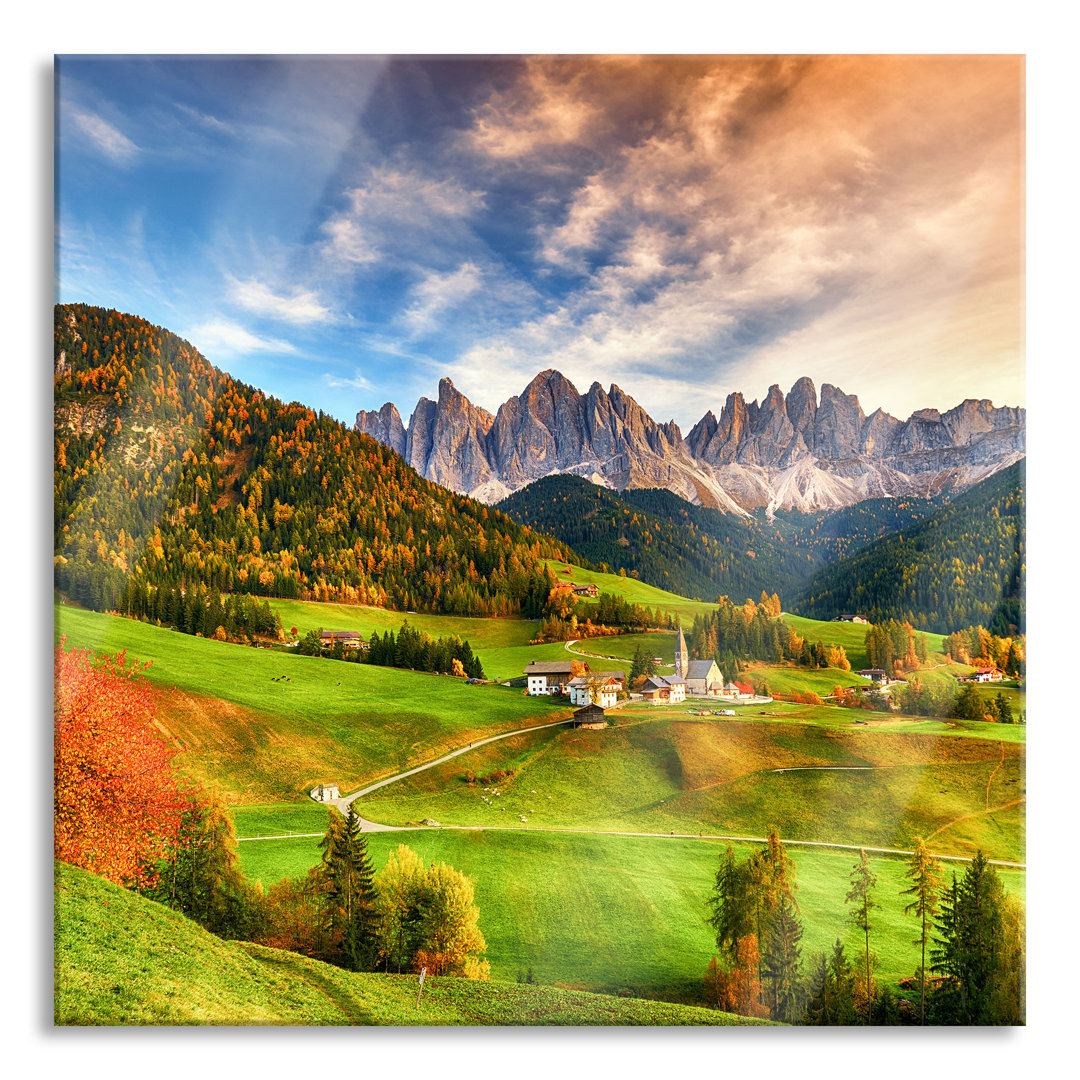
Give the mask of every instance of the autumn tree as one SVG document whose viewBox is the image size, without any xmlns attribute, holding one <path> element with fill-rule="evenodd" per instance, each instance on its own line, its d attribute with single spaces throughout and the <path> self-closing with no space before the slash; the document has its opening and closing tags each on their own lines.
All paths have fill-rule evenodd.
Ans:
<svg viewBox="0 0 1080 1080">
<path fill-rule="evenodd" d="M 904 909 L 905 914 L 915 914 L 920 920 L 920 936 L 914 943 L 921 945 L 921 958 L 919 971 L 920 991 L 920 1024 L 925 1024 L 926 952 L 934 917 L 937 912 L 942 881 L 939 864 L 929 852 L 922 837 L 916 837 L 915 848 L 910 860 L 907 878 L 911 883 L 910 887 L 902 891 L 902 895 L 913 896 L 912 900 Z"/>
<path fill-rule="evenodd" d="M 127 886 L 150 886 L 157 875 L 156 864 L 178 836 L 184 801 L 169 767 L 174 752 L 153 726 L 157 699 L 142 674 L 144 667 L 127 659 L 125 653 L 93 659 L 88 650 L 65 650 L 63 640 L 54 655 L 54 853 L 57 858 Z"/>
<path fill-rule="evenodd" d="M 851 887 L 846 897 L 846 902 L 852 905 L 852 919 L 856 926 L 864 932 L 865 952 L 866 1024 L 872 1024 L 872 1003 L 873 997 L 870 970 L 871 965 L 869 943 L 869 935 L 871 926 L 870 912 L 876 905 L 870 895 L 877 881 L 876 876 L 871 872 L 865 850 L 861 848 L 859 860 L 853 867 L 850 881 Z"/>
<path fill-rule="evenodd" d="M 148 897 L 184 914 L 218 936 L 231 939 L 256 940 L 262 932 L 262 893 L 245 879 L 237 859 L 235 830 L 230 816 L 217 799 L 207 797 L 202 791 L 189 789 L 182 793 L 184 802 L 178 832 L 157 863 L 152 884 L 140 890 Z"/>
<path fill-rule="evenodd" d="M 486 950 L 486 943 L 478 927 L 479 911 L 474 902 L 473 884 L 465 875 L 442 863 L 425 869 L 423 859 L 405 845 L 400 845 L 395 852 L 391 852 L 385 868 L 377 880 L 381 921 L 379 933 L 379 952 L 387 970 L 418 970 L 426 965 L 432 975 L 455 975 L 479 979 L 488 978 L 489 964 L 478 956 Z"/>
</svg>

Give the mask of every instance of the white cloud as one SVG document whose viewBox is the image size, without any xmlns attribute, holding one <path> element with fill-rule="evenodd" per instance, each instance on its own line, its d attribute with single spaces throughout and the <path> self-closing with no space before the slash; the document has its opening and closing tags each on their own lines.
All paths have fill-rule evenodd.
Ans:
<svg viewBox="0 0 1080 1080">
<path fill-rule="evenodd" d="M 436 325 L 436 317 L 457 306 L 480 289 L 482 284 L 481 270 L 473 262 L 467 262 L 449 273 L 428 272 L 423 279 L 413 290 L 414 301 L 404 314 L 403 319 L 415 335 L 433 329 Z"/>
<path fill-rule="evenodd" d="M 126 165 L 132 163 L 139 153 L 139 147 L 115 127 L 98 115 L 71 108 L 69 114 L 79 128 L 101 152 L 118 164 Z"/>
<path fill-rule="evenodd" d="M 213 319 L 192 328 L 185 336 L 200 350 L 213 360 L 212 351 L 227 356 L 264 352 L 275 353 L 291 353 L 297 351 L 292 344 L 284 340 L 269 338 L 260 338 L 238 324 L 222 319 Z"/>
<path fill-rule="evenodd" d="M 467 189 L 455 180 L 431 178 L 418 172 L 388 166 L 373 169 L 365 184 L 348 189 L 345 193 L 348 207 L 324 221 L 321 228 L 327 239 L 322 246 L 322 257 L 346 265 L 371 263 L 378 260 L 400 263 L 419 259 L 424 262 L 434 252 L 460 242 L 469 236 L 463 221 L 483 207 L 483 197 L 480 192 Z"/>
<path fill-rule="evenodd" d="M 333 389 L 345 389 L 366 390 L 370 389 L 372 384 L 362 374 L 360 369 L 356 369 L 353 378 L 342 378 L 325 372 L 323 376 L 324 382 Z"/>
<path fill-rule="evenodd" d="M 242 281 L 227 275 L 230 283 L 230 299 L 241 307 L 260 315 L 292 323 L 301 324 L 326 321 L 330 315 L 330 310 L 320 302 L 316 294 L 310 290 L 298 289 L 287 295 L 276 293 L 263 283 L 255 280 Z"/>
</svg>

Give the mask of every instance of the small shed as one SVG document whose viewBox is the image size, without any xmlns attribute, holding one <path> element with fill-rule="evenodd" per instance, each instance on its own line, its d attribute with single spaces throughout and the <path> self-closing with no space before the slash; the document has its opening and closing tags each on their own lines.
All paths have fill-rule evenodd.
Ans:
<svg viewBox="0 0 1080 1080">
<path fill-rule="evenodd" d="M 604 709 L 597 704 L 590 704 L 575 711 L 573 715 L 573 722 L 575 727 L 591 728 L 595 729 L 607 727 L 607 723 Z"/>
<path fill-rule="evenodd" d="M 310 793 L 311 797 L 316 801 L 321 802 L 327 802 L 339 799 L 339 790 L 337 785 L 329 784 L 318 784 Z"/>
</svg>

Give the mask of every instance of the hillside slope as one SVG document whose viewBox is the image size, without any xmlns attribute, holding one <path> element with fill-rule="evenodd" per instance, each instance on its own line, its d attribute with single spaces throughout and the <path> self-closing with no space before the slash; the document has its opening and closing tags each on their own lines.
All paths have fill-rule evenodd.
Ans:
<svg viewBox="0 0 1080 1080">
<path fill-rule="evenodd" d="M 807 586 L 802 599 L 791 606 L 798 615 L 825 620 L 845 612 L 857 612 L 875 623 L 891 618 L 910 621 L 916 628 L 946 633 L 972 625 L 982 625 L 998 636 L 1024 631 L 1026 574 L 1025 463 L 1021 461 L 962 494 L 918 524 L 876 542 L 854 556 L 821 570 Z"/>
<path fill-rule="evenodd" d="M 531 532 L 497 512 L 420 478 L 401 458 L 372 439 L 302 405 L 278 401 L 216 369 L 187 342 L 136 317 L 85 305 L 61 305 L 54 308 L 54 469 L 56 582 L 77 601 L 97 609 L 147 610 L 146 587 L 201 584 L 224 592 L 365 603 L 396 608 L 479 615 L 525 612 L 547 588 L 535 575 L 541 559 L 571 557 L 565 546 Z"/>
<path fill-rule="evenodd" d="M 499 502 L 496 507 L 515 520 L 560 540 L 591 561 L 633 574 L 644 582 L 688 596 L 711 600 L 722 593 L 738 600 L 778 592 L 782 599 L 795 597 L 822 566 L 850 555 L 876 539 L 917 523 L 940 506 L 943 498 L 872 499 L 841 510 L 808 514 L 784 510 L 768 521 L 762 512 L 752 517 L 739 517 L 685 501 L 673 492 L 660 489 L 629 489 L 618 493 L 567 473 L 542 478 Z"/>
<path fill-rule="evenodd" d="M 356 974 L 295 954 L 246 943 L 222 941 L 181 915 L 82 870 L 56 862 L 55 869 L 55 1023 L 59 1025 L 561 1025 L 719 1025 L 761 1023 L 705 1009 L 609 997 L 536 986 L 442 978 L 427 979 L 420 1009 L 416 1005 L 416 976 Z"/>
</svg>

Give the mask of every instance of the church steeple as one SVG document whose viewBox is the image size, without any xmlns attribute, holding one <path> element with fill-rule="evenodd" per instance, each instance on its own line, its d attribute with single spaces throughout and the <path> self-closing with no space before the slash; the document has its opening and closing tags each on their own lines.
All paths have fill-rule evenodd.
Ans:
<svg viewBox="0 0 1080 1080">
<path fill-rule="evenodd" d="M 682 628 L 680 623 L 679 630 L 679 636 L 675 656 L 675 677 L 682 679 L 686 679 L 688 657 L 686 644 Z"/>
</svg>

